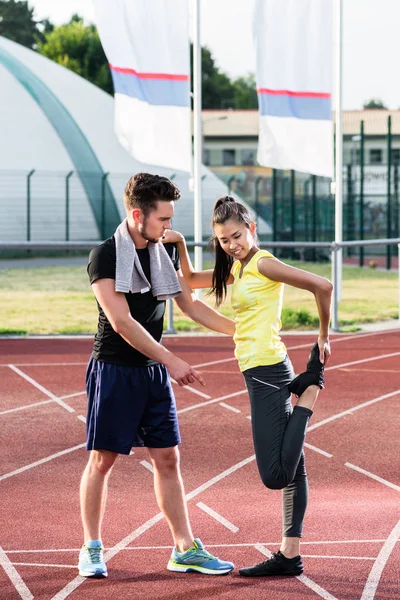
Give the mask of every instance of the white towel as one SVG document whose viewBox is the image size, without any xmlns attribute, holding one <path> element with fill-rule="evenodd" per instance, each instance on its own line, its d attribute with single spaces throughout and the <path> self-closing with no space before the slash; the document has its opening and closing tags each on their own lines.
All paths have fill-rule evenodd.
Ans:
<svg viewBox="0 0 400 600">
<path fill-rule="evenodd" d="M 118 292 L 129 293 L 144 293 L 151 290 L 152 294 L 160 301 L 166 300 L 178 296 L 182 290 L 173 264 L 164 246 L 161 242 L 157 243 L 148 242 L 149 255 L 150 261 L 151 285 L 144 273 L 133 241 L 129 233 L 127 219 L 125 219 L 119 226 L 114 234 L 116 246 L 116 269 L 115 290 Z"/>
</svg>

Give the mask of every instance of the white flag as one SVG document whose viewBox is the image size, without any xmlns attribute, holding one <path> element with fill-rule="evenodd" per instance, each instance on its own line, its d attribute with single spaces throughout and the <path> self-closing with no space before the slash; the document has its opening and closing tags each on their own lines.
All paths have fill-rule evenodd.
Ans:
<svg viewBox="0 0 400 600">
<path fill-rule="evenodd" d="M 257 62 L 256 75 L 260 117 L 258 156 L 258 162 L 262 165 L 280 169 L 290 169 L 313 174 L 331 177 L 333 173 L 333 134 L 331 100 L 332 74 L 332 10 L 333 0 L 256 0 L 253 29 L 255 38 Z"/>
<path fill-rule="evenodd" d="M 103 48 L 110 64 L 115 92 L 115 130 L 121 144 L 139 162 L 187 171 L 191 171 L 190 86 L 188 13 L 186 0 L 94 0 L 97 25 Z"/>
</svg>

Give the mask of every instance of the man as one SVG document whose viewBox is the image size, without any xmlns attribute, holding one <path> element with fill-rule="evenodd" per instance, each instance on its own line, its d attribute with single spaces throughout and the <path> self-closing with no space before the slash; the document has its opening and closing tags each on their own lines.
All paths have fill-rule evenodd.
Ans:
<svg viewBox="0 0 400 600">
<path fill-rule="evenodd" d="M 165 297 L 174 297 L 181 310 L 196 321 L 216 331 L 233 335 L 234 323 L 193 296 L 180 270 L 178 253 L 174 245 L 160 243 L 166 230 L 170 229 L 175 202 L 181 196 L 177 187 L 167 178 L 142 172 L 128 180 L 124 195 L 127 218 L 118 228 L 115 235 L 94 249 L 89 255 L 88 272 L 99 310 L 98 330 L 87 372 L 88 411 L 87 416 L 87 448 L 91 453 L 82 478 L 80 492 L 84 540 L 79 560 L 79 575 L 90 577 L 107 577 L 101 538 L 101 524 L 106 502 L 108 478 L 118 454 L 129 454 L 133 446 L 147 446 L 153 464 L 155 492 L 158 504 L 169 525 L 175 546 L 168 564 L 168 570 L 181 572 L 194 571 L 216 575 L 228 573 L 235 565 L 210 555 L 198 539 L 194 539 L 190 525 L 179 464 L 178 444 L 180 440 L 175 401 L 170 381 L 169 373 L 180 386 L 197 381 L 204 386 L 203 378 L 189 365 L 160 344 L 165 308 Z"/>
</svg>

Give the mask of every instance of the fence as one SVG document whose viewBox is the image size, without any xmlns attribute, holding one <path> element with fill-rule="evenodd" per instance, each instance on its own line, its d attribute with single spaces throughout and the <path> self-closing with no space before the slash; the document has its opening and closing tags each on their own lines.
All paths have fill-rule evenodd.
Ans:
<svg viewBox="0 0 400 600">
<path fill-rule="evenodd" d="M 330 253 L 330 258 L 332 266 L 332 279 L 334 287 L 332 310 L 332 328 L 335 332 L 339 330 L 339 297 L 340 281 L 339 262 L 340 251 L 344 249 L 380 246 L 397 246 L 398 258 L 398 318 L 400 322 L 400 238 L 391 238 L 387 239 L 347 241 L 339 243 L 333 242 L 278 242 L 274 241 L 266 243 L 259 244 L 261 248 L 297 250 L 299 249 L 308 250 L 328 249 Z M 23 243 L 19 242 L 0 242 L 0 250 L 43 250 L 52 251 L 56 250 L 60 251 L 71 250 L 90 250 L 97 244 L 89 240 L 80 242 L 27 242 Z M 168 302 L 168 326 L 167 333 L 174 333 L 172 301 Z M 193 243 L 189 242 L 187 247 L 192 248 L 197 246 L 208 247 L 208 243 Z"/>
</svg>

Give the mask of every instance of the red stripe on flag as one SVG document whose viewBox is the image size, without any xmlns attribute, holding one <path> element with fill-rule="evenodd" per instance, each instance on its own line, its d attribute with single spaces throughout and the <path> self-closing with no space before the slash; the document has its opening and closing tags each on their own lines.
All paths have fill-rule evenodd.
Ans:
<svg viewBox="0 0 400 600">
<path fill-rule="evenodd" d="M 331 98 L 331 93 L 313 92 L 301 92 L 285 90 L 274 90 L 266 88 L 261 88 L 256 91 L 260 94 L 277 95 L 296 97 L 309 98 L 327 99 Z"/>
<path fill-rule="evenodd" d="M 119 67 L 109 64 L 110 68 L 111 69 L 116 72 L 121 73 L 134 75 L 141 79 L 156 79 L 161 80 L 184 81 L 189 81 L 189 75 L 172 74 L 160 73 L 140 73 L 133 69 Z"/>
</svg>

